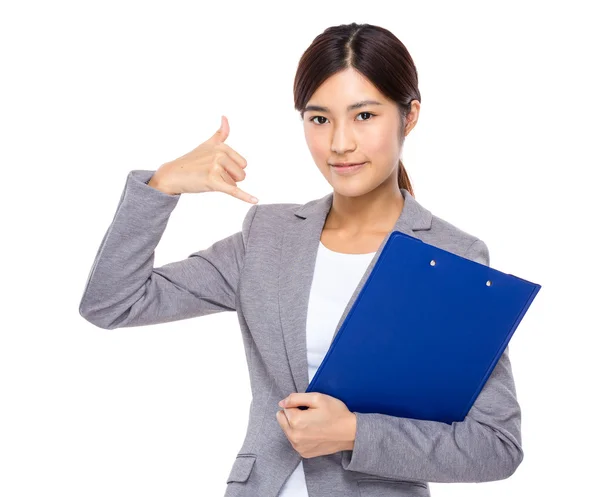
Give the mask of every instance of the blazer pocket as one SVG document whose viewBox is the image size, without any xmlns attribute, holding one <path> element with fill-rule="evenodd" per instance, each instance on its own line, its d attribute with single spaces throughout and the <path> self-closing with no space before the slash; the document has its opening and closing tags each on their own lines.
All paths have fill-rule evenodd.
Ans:
<svg viewBox="0 0 600 497">
<path fill-rule="evenodd" d="M 236 482 L 245 482 L 249 477 L 254 465 L 257 456 L 254 454 L 238 454 L 234 462 L 229 475 L 227 479 L 227 483 Z"/>
</svg>

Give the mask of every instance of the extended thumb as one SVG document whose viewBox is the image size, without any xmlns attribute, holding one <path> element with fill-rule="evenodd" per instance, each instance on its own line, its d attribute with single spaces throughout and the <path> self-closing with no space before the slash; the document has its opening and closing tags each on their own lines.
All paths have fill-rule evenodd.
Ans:
<svg viewBox="0 0 600 497">
<path fill-rule="evenodd" d="M 229 132 L 229 128 L 225 117 L 223 115 L 221 118 L 221 125 L 214 135 L 214 139 L 218 142 L 223 142 L 227 139 Z"/>
</svg>

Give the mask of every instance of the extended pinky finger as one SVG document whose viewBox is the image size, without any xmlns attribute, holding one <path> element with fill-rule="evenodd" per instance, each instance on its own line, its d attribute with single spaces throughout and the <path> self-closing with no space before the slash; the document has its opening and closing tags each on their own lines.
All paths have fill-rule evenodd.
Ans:
<svg viewBox="0 0 600 497">
<path fill-rule="evenodd" d="M 254 204 L 258 202 L 258 199 L 246 192 L 240 189 L 239 187 L 232 185 L 226 183 L 223 187 L 223 191 L 235 197 L 240 199 Z"/>
</svg>

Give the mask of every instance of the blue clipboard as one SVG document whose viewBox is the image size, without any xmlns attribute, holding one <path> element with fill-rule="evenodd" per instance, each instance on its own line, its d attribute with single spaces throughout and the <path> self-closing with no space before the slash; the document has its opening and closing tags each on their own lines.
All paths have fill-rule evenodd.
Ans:
<svg viewBox="0 0 600 497">
<path fill-rule="evenodd" d="M 540 289 L 540 285 L 500 271 L 434 246 L 399 231 L 392 231 L 368 278 L 338 331 L 306 391 L 324 393 L 342 400 L 350 411 L 383 414 L 449 423 L 463 421 L 496 365 L 515 331 Z"/>
</svg>

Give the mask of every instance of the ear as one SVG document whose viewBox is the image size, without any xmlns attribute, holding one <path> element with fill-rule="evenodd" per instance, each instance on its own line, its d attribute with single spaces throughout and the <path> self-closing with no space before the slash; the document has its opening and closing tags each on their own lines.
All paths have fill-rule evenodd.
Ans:
<svg viewBox="0 0 600 497">
<path fill-rule="evenodd" d="M 411 100 L 411 111 L 407 114 L 405 124 L 405 136 L 407 136 L 412 129 L 416 126 L 418 120 L 420 109 L 420 102 L 417 100 Z"/>
</svg>

